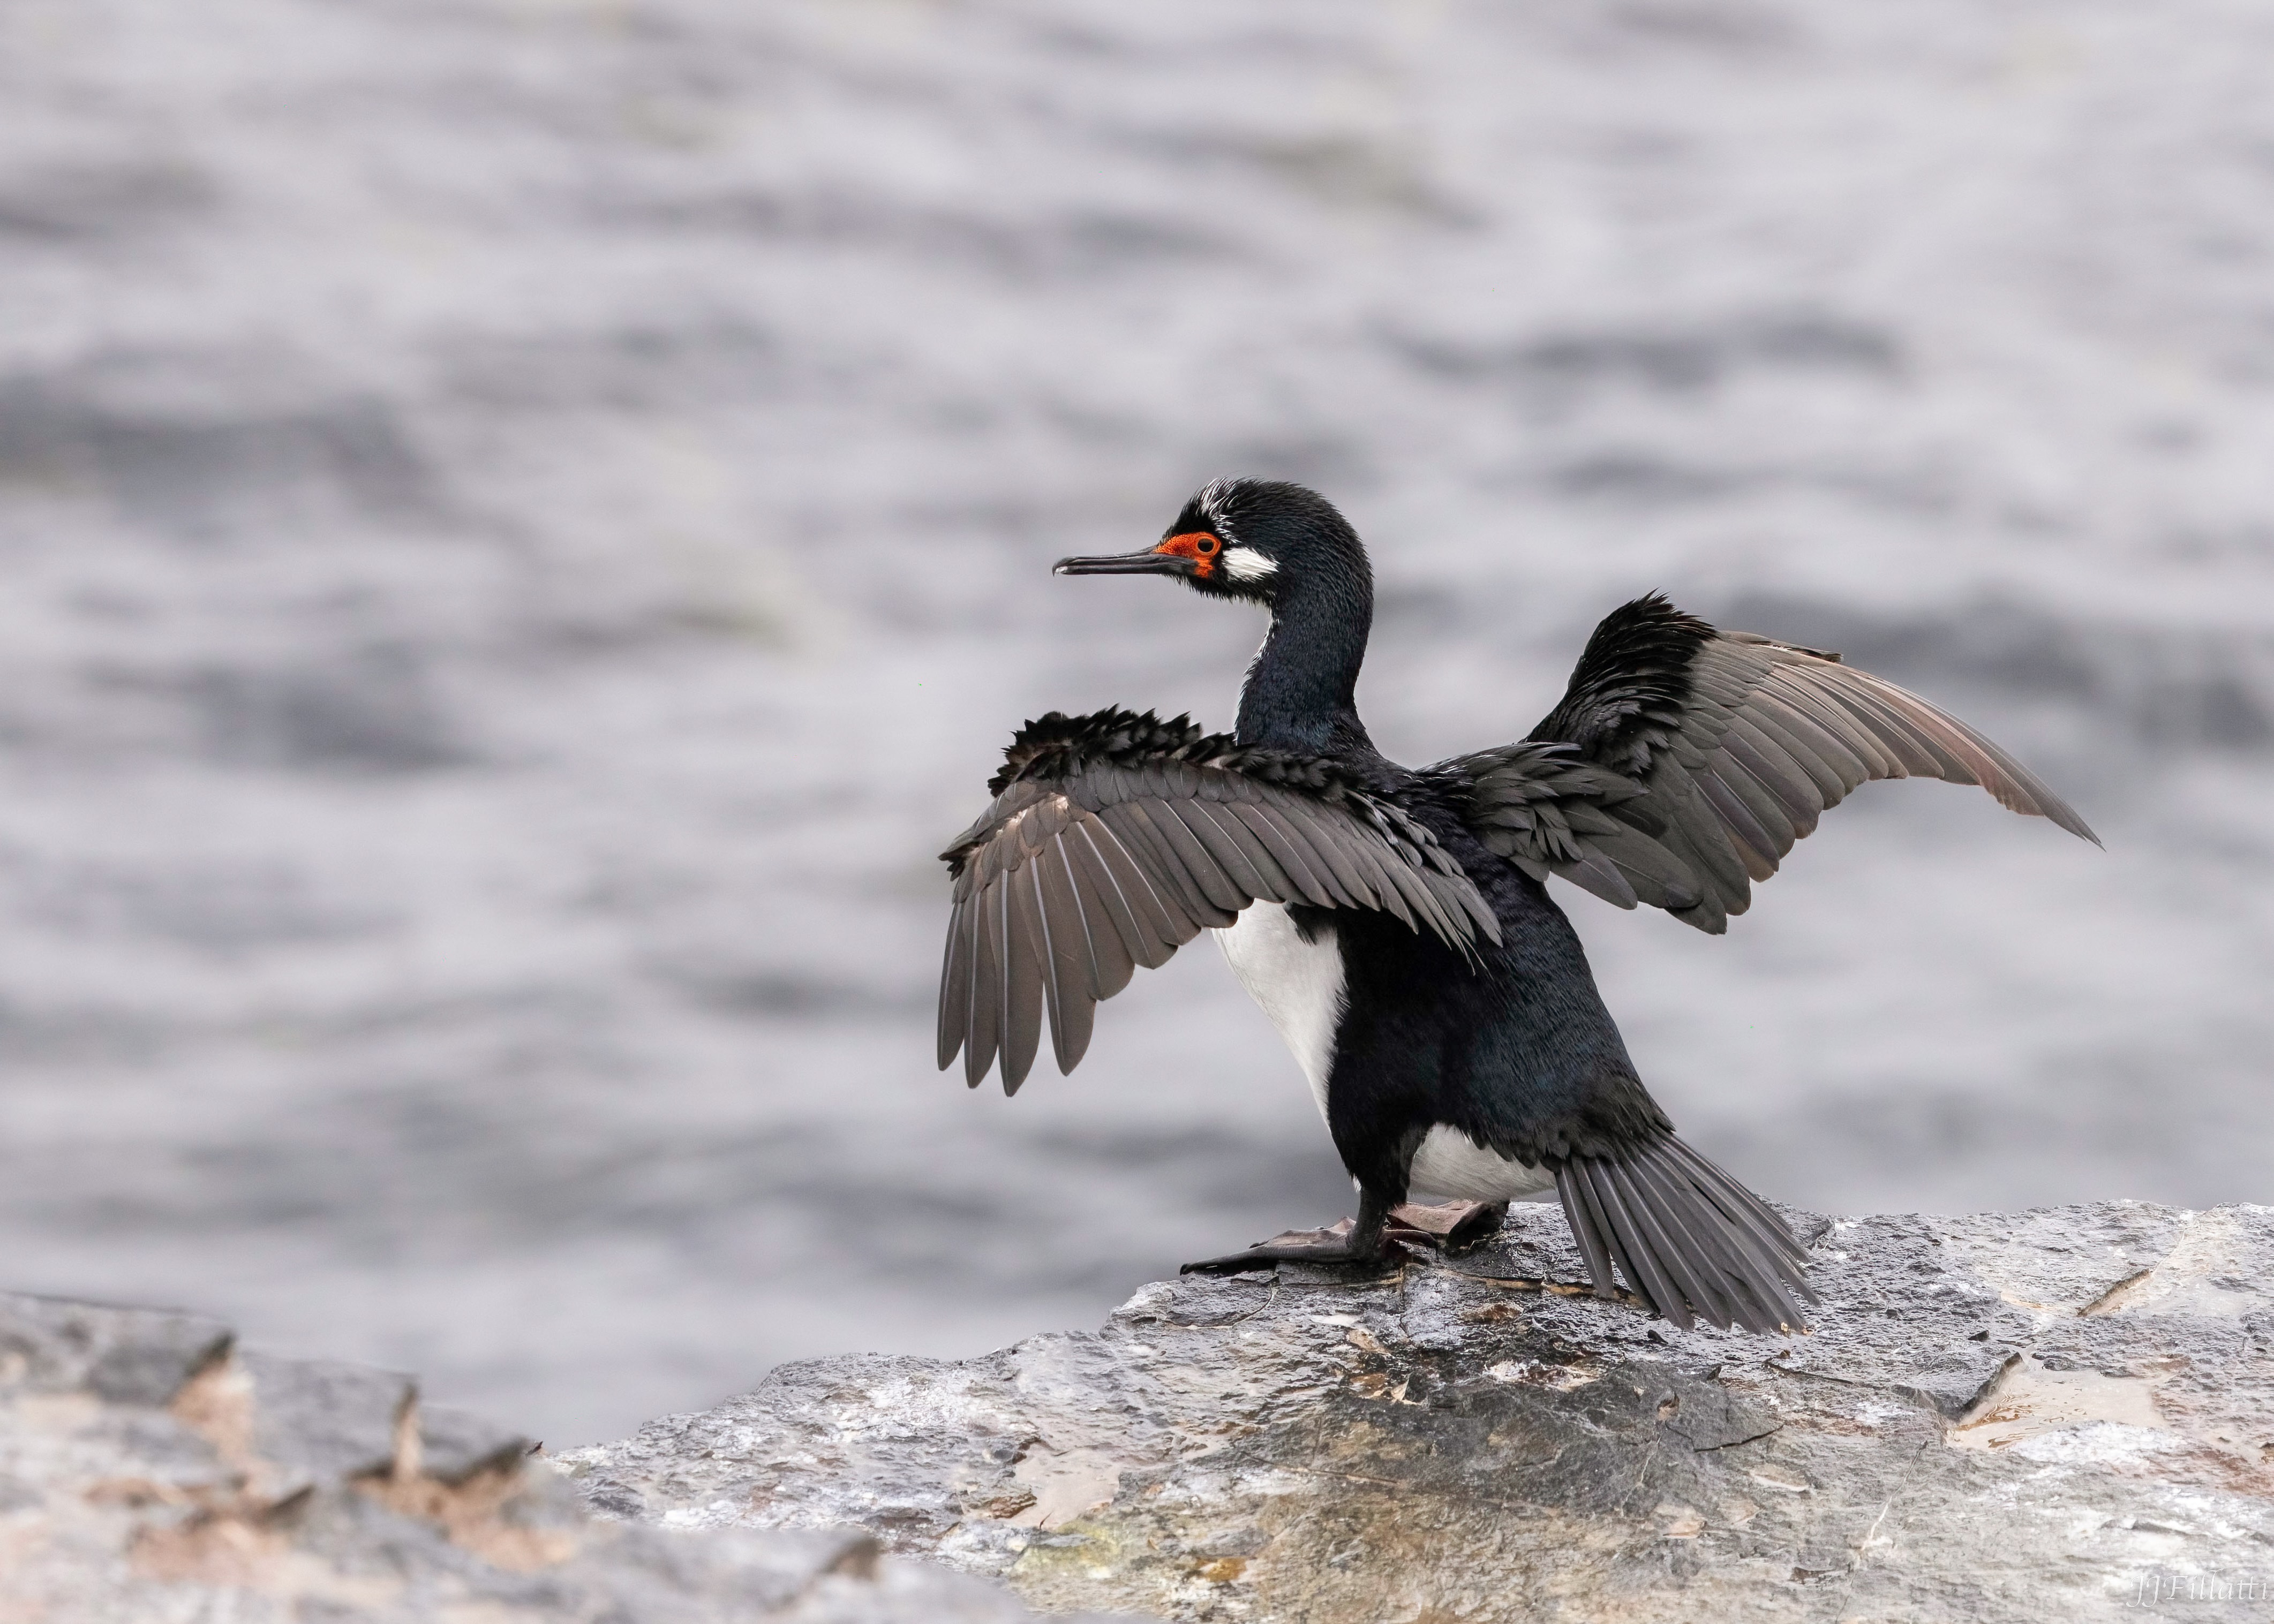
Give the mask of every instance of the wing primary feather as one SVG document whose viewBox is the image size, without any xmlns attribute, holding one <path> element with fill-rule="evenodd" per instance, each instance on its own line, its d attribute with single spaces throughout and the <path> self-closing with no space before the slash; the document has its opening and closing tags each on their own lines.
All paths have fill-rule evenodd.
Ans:
<svg viewBox="0 0 2274 1624">
<path fill-rule="evenodd" d="M 1784 749 L 1810 778 L 1826 809 L 1836 806 L 1868 777 L 1863 763 L 1832 735 L 1773 695 L 1765 692 L 1756 695 L 1745 719 Z"/>
<path fill-rule="evenodd" d="M 1263 808 L 1292 846 L 1302 856 L 1340 907 L 1365 907 L 1373 906 L 1368 889 L 1340 848 L 1340 842 L 1332 832 L 1306 816 L 1300 808 L 1279 804 Z"/>
<path fill-rule="evenodd" d="M 1933 748 L 1960 758 L 1975 776 L 1972 781 L 1979 781 L 2002 806 L 2023 814 L 2043 816 L 2067 831 L 2099 845 L 2098 838 L 2067 803 L 2007 751 L 1968 725 L 1895 685 L 1872 679 L 1871 692 L 1884 704 L 1898 710 Z"/>
<path fill-rule="evenodd" d="M 1293 893 L 1284 899 L 1329 907 L 1334 905 L 1333 896 L 1325 885 L 1313 874 L 1265 808 L 1250 801 L 1231 802 L 1229 808 L 1255 834 L 1289 878 Z"/>
<path fill-rule="evenodd" d="M 2019 781 L 2035 782 L 2026 770 L 1984 736 L 1916 696 L 1886 683 L 1864 688 L 1876 703 L 1901 718 L 1936 754 L 1949 758 L 1958 771 L 1941 775 L 1951 782 L 1977 782 L 2002 802 L 2015 810 L 2035 811 Z M 2022 794 L 2022 805 L 2012 799 L 2018 791 Z"/>
<path fill-rule="evenodd" d="M 1084 876 L 1078 870 L 1066 842 L 1065 831 L 1053 839 L 1048 854 L 1058 865 L 1054 883 L 1063 889 L 1063 911 L 1069 911 L 1080 949 L 1080 963 L 1087 976 L 1086 987 L 1092 1002 L 1112 996 L 1106 989 L 1108 975 L 1099 959 L 1096 928 L 1092 920 L 1089 903 L 1084 899 Z"/>
<path fill-rule="evenodd" d="M 1749 879 L 1757 883 L 1773 877 L 1776 870 L 1777 849 L 1773 840 L 1735 791 L 1716 774 L 1703 771 L 1693 778 L 1699 794 L 1721 821 L 1737 857 L 1743 864 Z"/>
<path fill-rule="evenodd" d="M 1931 748 L 1895 708 L 1886 703 L 1868 685 L 1853 681 L 1854 673 L 1841 672 L 1850 680 L 1824 685 L 1829 697 L 1847 709 L 1868 730 L 1874 742 L 1901 763 L 1901 771 L 1889 776 L 1914 776 L 1959 783 L 1976 782 L 1970 767 Z"/>
<path fill-rule="evenodd" d="M 1931 765 L 1913 768 L 1914 773 L 1954 783 L 1979 782 L 1986 787 L 1997 774 L 1997 763 L 1985 758 L 1970 730 L 1905 689 L 1866 677 L 1865 673 L 1850 672 L 1842 695 L 1853 705 L 1870 704 L 1875 715 L 1886 718 L 1886 726 L 1901 728 L 1904 736 Z M 1985 765 L 1992 771 L 1985 778 L 1979 770 Z"/>
<path fill-rule="evenodd" d="M 1118 896 L 1128 908 L 1133 929 L 1126 942 L 1136 962 L 1150 969 L 1165 963 L 1174 950 L 1173 928 L 1162 901 L 1140 865 L 1111 827 L 1102 821 L 1083 826 L 1095 851 L 1115 881 Z"/>
<path fill-rule="evenodd" d="M 1778 698 L 1830 733 L 1863 765 L 1864 779 L 1879 779 L 1907 775 L 1861 721 L 1816 687 L 1796 679 L 1779 670 L 1775 689 Z"/>
<path fill-rule="evenodd" d="M 963 945 L 965 905 L 960 902 L 953 905 L 945 944 L 937 1011 L 937 1066 L 943 1071 L 951 1065 L 966 1041 L 968 989 L 958 978 L 959 966 L 968 976 L 968 966 Z"/>
<path fill-rule="evenodd" d="M 1792 819 L 1785 816 L 1785 803 L 1728 750 L 1728 736 L 1723 741 L 1700 777 L 1712 778 L 1735 797 L 1753 820 L 1753 826 L 1769 844 L 1762 849 L 1769 861 L 1769 874 L 1752 878 L 1771 878 L 1776 872 L 1776 863 L 1799 838 L 1792 832 Z"/>
<path fill-rule="evenodd" d="M 1803 838 L 1815 828 L 1825 805 L 1813 780 L 1787 750 L 1747 717 L 1734 718 L 1721 748 L 1748 772 L 1775 801 L 1795 831 L 1795 839 Z"/>
<path fill-rule="evenodd" d="M 1029 944 L 1043 995 L 1044 1012 L 1055 1039 L 1060 1022 L 1060 1005 L 1064 990 L 1043 885 L 1041 852 L 1030 853 L 1028 860 L 1013 879 L 1022 938 Z"/>
<path fill-rule="evenodd" d="M 1140 868 L 1170 927 L 1163 939 L 1172 945 L 1190 937 L 1184 925 L 1193 922 L 1194 905 L 1204 914 L 1215 912 L 1185 874 L 1177 854 L 1147 815 L 1145 801 L 1132 799 L 1106 809 L 1100 816 Z"/>
<path fill-rule="evenodd" d="M 969 1034 L 965 1052 L 966 1085 L 976 1088 L 994 1063 L 998 1050 L 1002 1009 L 998 963 L 1001 952 L 993 921 L 995 898 L 990 890 L 982 888 L 970 901 L 974 955 Z"/>
<path fill-rule="evenodd" d="M 1174 847 L 1184 871 L 1189 876 L 1212 910 L 1226 916 L 1236 915 L 1253 898 L 1239 889 L 1209 846 L 1197 834 L 1184 816 L 1184 803 L 1173 801 L 1156 803 L 1147 809 L 1153 823 L 1164 840 Z M 1218 925 L 1230 922 L 1229 917 L 1209 922 Z"/>
<path fill-rule="evenodd" d="M 1055 836 L 1034 859 L 1041 919 L 1047 932 L 1055 991 L 1050 1011 L 1054 1056 L 1061 1074 L 1070 1073 L 1087 1049 L 1094 1009 L 1092 972 L 1080 905 L 1063 862 L 1063 847 Z"/>
<path fill-rule="evenodd" d="M 1175 808 L 1180 816 L 1214 857 L 1234 885 L 1249 899 L 1275 897 L 1274 888 L 1255 862 L 1252 849 L 1254 838 L 1235 820 L 1221 815 L 1218 807 L 1202 799 Z"/>
<path fill-rule="evenodd" d="M 1030 1071 L 1039 1046 L 1043 1013 L 1044 983 L 1033 933 L 1021 928 L 1022 921 L 1013 907 L 1017 876 L 1007 876 L 999 886 L 1002 901 L 1000 923 L 1006 947 L 1004 978 L 1005 1003 L 998 1071 L 1006 1096 L 1015 1094 Z"/>
<path fill-rule="evenodd" d="M 990 912 L 990 938 L 997 950 L 996 965 L 1000 1069 L 1007 1093 L 1015 1091 L 1016 1084 L 1009 1078 L 1013 1012 L 1013 982 L 1019 952 L 1011 929 L 1010 889 L 998 879 L 988 891 L 987 903 Z"/>
<path fill-rule="evenodd" d="M 1142 961 L 1148 936 L 1115 868 L 1092 829 L 1103 830 L 1093 818 L 1074 826 L 1081 841 L 1072 849 L 1084 874 L 1090 881 L 1090 892 L 1098 901 L 1101 911 L 1133 965 Z M 1109 844 L 1111 840 L 1111 831 L 1104 831 Z"/>
<path fill-rule="evenodd" d="M 1192 871 L 1184 851 L 1164 826 L 1167 802 L 1157 800 L 1133 800 L 1116 810 L 1125 818 L 1123 828 L 1136 831 L 1154 861 L 1148 869 L 1148 876 L 1163 887 L 1164 898 L 1176 903 L 1184 915 L 1201 925 L 1230 922 Z"/>
<path fill-rule="evenodd" d="M 1062 840 L 1063 854 L 1083 911 L 1088 940 L 1096 975 L 1096 996 L 1101 1000 L 1113 996 L 1128 984 L 1136 968 L 1136 959 L 1129 949 L 1124 927 L 1116 921 L 1115 908 L 1126 910 L 1111 875 L 1085 830 L 1077 825 Z"/>
</svg>

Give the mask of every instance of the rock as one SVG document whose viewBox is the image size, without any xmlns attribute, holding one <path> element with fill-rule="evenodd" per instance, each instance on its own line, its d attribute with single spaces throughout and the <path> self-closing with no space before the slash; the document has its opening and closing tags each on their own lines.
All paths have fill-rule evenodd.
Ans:
<svg viewBox="0 0 2274 1624">
<path fill-rule="evenodd" d="M 920 1624 L 1027 1620 L 1033 1616 L 998 1584 L 891 1555 L 863 1529 L 666 1530 L 588 1515 L 564 1479 L 521 1438 L 468 1415 L 422 1404 L 410 1379 L 364 1368 L 239 1352 L 226 1326 L 195 1316 L 0 1294 L 0 1619 L 74 1624 L 139 1624 L 156 1620 L 400 1624 L 619 1620 L 648 1624 L 714 1624 L 756 1620 Z"/>
<path fill-rule="evenodd" d="M 124 1404 L 163 1404 L 196 1372 L 225 1354 L 232 1337 L 227 1327 L 193 1315 L 101 1307 L 37 1297 L 13 1297 L 0 1324 L 0 1380 L 19 1393 L 53 1395 L 82 1391 Z"/>
<path fill-rule="evenodd" d="M 1096 1335 L 1048 1335 L 969 1362 L 855 1356 L 785 1365 L 748 1396 L 560 1458 L 597 1515 L 695 1529 L 866 1529 L 885 1550 L 1001 1578 L 1038 1608 L 1123 1608 L 1175 1619 L 1377 1620 L 2010 1620 L 2203 1617 L 2202 1599 L 2267 1594 L 2274 1545 L 2274 1209 L 2239 1206 L 2197 1212 L 2117 1203 L 2021 1214 L 1807 1221 L 1822 1304 L 1812 1335 L 1787 1338 L 1676 1329 L 1627 1304 L 1595 1301 L 1555 1207 L 1522 1206 L 1492 1242 L 1360 1284 L 1287 1268 L 1276 1278 L 1186 1279 L 1144 1288 Z"/>
<path fill-rule="evenodd" d="M 2122 1203 L 2004 1216 L 1804 1221 L 1824 1303 L 1813 1334 L 1788 1339 L 1681 1330 L 1592 1297 L 1554 1208 L 1521 1207 L 1490 1242 L 1355 1283 L 1315 1271 L 1148 1286 L 1095 1335 L 1051 1335 L 966 1363 L 868 1356 L 785 1366 L 747 1397 L 552 1461 L 479 1417 L 424 1404 L 409 1377 L 237 1350 L 226 1326 L 192 1315 L 0 1295 L 0 1618 L 297 1620 L 1005 1620 L 1091 1608 L 1181 1619 L 1350 1620 L 2202 1618 L 2204 1602 L 2263 1599 L 2274 1498 L 2274 1210 L 2240 1206 L 2196 1213 Z"/>
</svg>

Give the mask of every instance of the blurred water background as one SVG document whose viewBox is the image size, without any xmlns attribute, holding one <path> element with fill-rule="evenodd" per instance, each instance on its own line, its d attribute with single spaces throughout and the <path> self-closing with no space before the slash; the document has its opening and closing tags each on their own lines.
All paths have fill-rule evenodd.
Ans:
<svg viewBox="0 0 2274 1624">
<path fill-rule="evenodd" d="M 2274 10 L 2234 0 L 1803 6 L 1759 0 L 924 4 L 923 0 L 0 0 L 0 1282 L 221 1312 L 267 1345 L 417 1369 L 433 1392 L 572 1444 L 745 1387 L 782 1357 L 859 1347 L 960 1354 L 1098 1315 L 1175 1263 L 1345 1210 L 1348 1190 L 1290 1058 L 1202 944 L 1105 1008 L 1088 1062 L 1008 1101 L 931 1071 L 929 1015 L 946 891 L 934 853 L 972 816 L 1008 730 L 1041 709 L 1149 703 L 1224 725 L 1258 624 L 1152 582 L 1052 580 L 1051 558 L 1148 542 L 1202 477 L 1236 470 L 1315 482 L 1373 543 L 1383 597 L 1362 703 L 1384 748 L 1413 763 L 1521 735 L 1547 706 L 1593 620 L 1650 587 L 1721 620 L 1826 647 L 1953 705 L 2060 785 L 2107 838 L 2105 854 L 1941 786 L 1879 786 L 1833 816 L 1723 941 L 1564 891 L 1648 1079 L 1690 1134 L 1766 1192 L 1827 1210 L 1962 1209 L 2127 1196 L 2199 1204 L 2268 1193 L 2274 816 Z"/>
</svg>

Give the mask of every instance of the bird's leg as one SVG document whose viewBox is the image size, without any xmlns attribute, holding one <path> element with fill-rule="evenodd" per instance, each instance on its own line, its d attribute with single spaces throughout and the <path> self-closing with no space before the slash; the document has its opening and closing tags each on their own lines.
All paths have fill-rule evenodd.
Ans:
<svg viewBox="0 0 2274 1624">
<path fill-rule="evenodd" d="M 1321 1265 L 1364 1265 L 1382 1262 L 1396 1247 L 1385 1237 L 1389 1206 L 1363 1188 L 1356 1222 L 1347 1219 L 1328 1229 L 1288 1232 L 1240 1252 L 1183 1265 L 1181 1273 L 1229 1274 L 1271 1268 L 1283 1261 Z"/>
</svg>

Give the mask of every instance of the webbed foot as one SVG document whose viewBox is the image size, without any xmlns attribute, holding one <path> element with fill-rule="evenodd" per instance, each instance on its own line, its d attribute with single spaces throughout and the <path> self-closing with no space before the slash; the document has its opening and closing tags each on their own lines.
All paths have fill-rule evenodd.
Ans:
<svg viewBox="0 0 2274 1624">
<path fill-rule="evenodd" d="M 1241 1252 L 1182 1265 L 1180 1273 L 1231 1274 L 1272 1268 L 1283 1262 L 1331 1266 L 1377 1264 L 1385 1260 L 1395 1248 L 1377 1222 L 1371 1235 L 1362 1241 L 1352 1221 L 1347 1218 L 1327 1229 L 1291 1230 Z"/>
<path fill-rule="evenodd" d="M 1377 1265 L 1400 1258 L 1404 1249 L 1386 1234 L 1389 1207 L 1371 1192 L 1361 1189 L 1359 1211 L 1355 1220 L 1346 1218 L 1326 1229 L 1288 1231 L 1242 1252 L 1185 1265 L 1180 1273 L 1230 1274 L 1271 1268 L 1284 1262 L 1340 1267 Z"/>
</svg>

